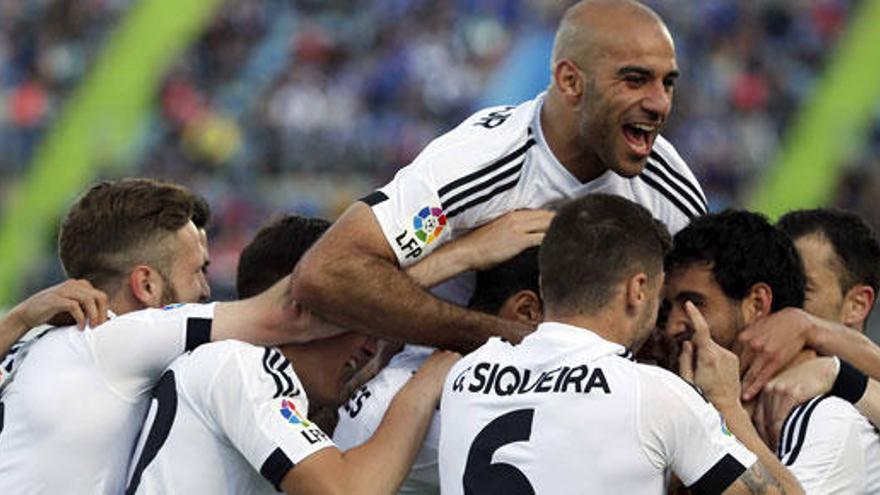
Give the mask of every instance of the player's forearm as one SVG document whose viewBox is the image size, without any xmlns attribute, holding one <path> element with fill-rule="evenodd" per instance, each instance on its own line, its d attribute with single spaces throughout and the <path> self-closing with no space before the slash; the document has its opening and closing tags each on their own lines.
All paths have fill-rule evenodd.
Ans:
<svg viewBox="0 0 880 495">
<path fill-rule="evenodd" d="M 880 381 L 880 348 L 862 333 L 826 320 L 815 319 L 815 327 L 808 335 L 807 343 L 823 355 L 837 356 L 847 361 L 867 375 Z"/>
<path fill-rule="evenodd" d="M 294 297 L 329 320 L 348 329 L 393 340 L 427 345 L 454 350 L 473 350 L 493 335 L 499 335 L 516 340 L 516 334 L 524 331 L 522 325 L 464 309 L 442 301 L 423 290 L 408 276 L 389 261 L 366 255 L 337 256 L 330 262 L 317 261 L 316 266 L 298 267 L 293 276 Z"/>
<path fill-rule="evenodd" d="M 460 274 L 472 269 L 469 262 L 469 252 L 462 246 L 460 241 L 453 241 L 442 246 L 415 264 L 406 268 L 405 273 L 420 287 L 429 288 L 442 283 Z"/>
<path fill-rule="evenodd" d="M 428 393 L 428 389 L 437 388 L 432 385 L 419 382 L 423 379 L 417 373 L 392 401 L 381 423 L 369 441 L 343 454 L 345 470 L 351 473 L 347 493 L 386 494 L 396 493 L 400 485 L 406 477 L 422 444 L 432 417 L 436 409 L 437 397 L 432 393 Z"/>
<path fill-rule="evenodd" d="M 782 487 L 783 491 L 769 491 L 765 493 L 803 494 L 803 490 L 794 475 L 784 467 L 774 454 L 761 439 L 753 424 L 749 415 L 738 402 L 719 406 L 719 410 L 724 418 L 728 428 L 740 442 L 758 457 L 758 461 L 766 470 Z"/>
</svg>

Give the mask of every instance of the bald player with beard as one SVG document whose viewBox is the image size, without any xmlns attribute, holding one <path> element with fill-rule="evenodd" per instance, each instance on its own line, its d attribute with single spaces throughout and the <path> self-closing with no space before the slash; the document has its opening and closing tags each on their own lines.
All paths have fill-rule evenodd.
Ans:
<svg viewBox="0 0 880 495">
<path fill-rule="evenodd" d="M 679 74 L 672 37 L 658 14 L 634 0 L 587 0 L 568 8 L 557 30 L 551 64 L 551 82 L 546 91 L 524 104 L 483 109 L 428 145 L 411 164 L 401 169 L 390 183 L 352 205 L 298 265 L 292 281 L 293 296 L 340 326 L 400 341 L 461 350 L 473 349 L 494 334 L 515 342 L 532 329 L 528 325 L 468 310 L 440 300 L 417 286 L 403 270 L 442 245 L 512 210 L 547 208 L 563 200 L 599 192 L 621 196 L 641 204 L 674 233 L 708 209 L 698 182 L 672 145 L 658 134 L 671 111 L 675 82 Z M 545 230 L 552 214 L 535 209 L 519 226 L 525 233 Z M 449 299 L 466 302 L 472 285 L 464 282 Z"/>
</svg>

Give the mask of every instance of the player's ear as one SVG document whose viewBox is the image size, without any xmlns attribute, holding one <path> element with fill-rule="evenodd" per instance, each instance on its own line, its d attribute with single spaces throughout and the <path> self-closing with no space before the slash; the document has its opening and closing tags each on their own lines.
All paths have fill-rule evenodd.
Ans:
<svg viewBox="0 0 880 495">
<path fill-rule="evenodd" d="M 509 298 L 505 302 L 499 312 L 501 318 L 509 319 L 535 326 L 540 322 L 543 316 L 543 310 L 541 301 L 538 295 L 532 290 L 521 290 Z"/>
<path fill-rule="evenodd" d="M 643 272 L 639 272 L 630 277 L 626 282 L 625 293 L 626 303 L 627 307 L 636 310 L 637 314 L 640 314 L 642 306 L 650 301 L 649 294 L 650 287 L 649 278 L 647 274 Z"/>
<path fill-rule="evenodd" d="M 769 285 L 763 282 L 758 282 L 751 287 L 741 302 L 741 309 L 743 320 L 747 325 L 762 317 L 769 315 L 772 307 L 772 290 Z"/>
<path fill-rule="evenodd" d="M 859 284 L 854 286 L 845 294 L 842 307 L 842 321 L 846 326 L 864 331 L 864 324 L 874 304 L 876 297 L 874 289 L 867 285 L 863 285 Z"/>
<path fill-rule="evenodd" d="M 147 265 L 138 265 L 130 273 L 128 279 L 128 283 L 131 294 L 136 302 L 145 307 L 157 307 L 161 305 L 164 281 L 158 271 Z"/>
<path fill-rule="evenodd" d="M 554 83 L 558 90 L 565 100 L 571 104 L 577 104 L 585 91 L 585 75 L 577 66 L 574 62 L 568 59 L 561 59 L 554 65 L 553 75 Z"/>
</svg>

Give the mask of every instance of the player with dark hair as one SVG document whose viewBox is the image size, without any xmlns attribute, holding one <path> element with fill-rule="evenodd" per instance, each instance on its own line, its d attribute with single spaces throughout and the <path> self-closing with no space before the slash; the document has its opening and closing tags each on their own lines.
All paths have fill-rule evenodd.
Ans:
<svg viewBox="0 0 880 495">
<path fill-rule="evenodd" d="M 805 310 L 814 315 L 841 323 L 847 326 L 863 332 L 866 321 L 874 305 L 880 285 L 880 245 L 876 235 L 863 219 L 854 213 L 837 209 L 824 208 L 820 209 L 793 211 L 779 218 L 777 226 L 792 238 L 804 263 L 807 277 Z"/>
<path fill-rule="evenodd" d="M 698 218 L 675 236 L 673 249 L 666 258 L 667 275 L 663 294 L 670 309 L 665 331 L 671 338 L 684 339 L 694 329 L 685 306 L 692 303 L 704 314 L 714 340 L 727 349 L 739 351 L 737 336 L 750 326 L 785 308 L 798 308 L 803 304 L 805 287 L 803 267 L 794 245 L 785 233 L 772 225 L 759 213 L 730 210 Z M 880 465 L 880 443 L 871 425 L 847 399 L 856 402 L 860 397 L 822 395 L 813 398 L 792 412 L 779 431 L 767 432 L 762 407 L 756 410 L 756 422 L 764 437 L 777 446 L 777 455 L 795 475 L 808 493 L 870 493 L 880 489 L 880 478 L 871 475 Z M 795 363 L 815 358 L 814 351 L 804 351 L 796 358 Z M 685 350 L 679 362 L 692 360 L 692 353 Z"/>
<path fill-rule="evenodd" d="M 547 208 L 563 200 L 598 192 L 615 194 L 641 203 L 674 232 L 685 226 L 690 219 L 706 212 L 706 201 L 696 180 L 673 146 L 658 134 L 670 113 L 678 70 L 672 37 L 664 23 L 651 9 L 633 0 L 584 0 L 568 8 L 558 26 L 551 63 L 551 81 L 547 91 L 517 106 L 492 107 L 478 112 L 449 132 L 430 143 L 409 166 L 402 168 L 390 183 L 351 206 L 299 264 L 292 286 L 296 298 L 341 325 L 396 340 L 455 349 L 473 349 L 495 334 L 515 342 L 531 330 L 527 326 L 449 304 L 420 289 L 401 270 L 451 240 L 507 212 L 520 209 Z M 533 232 L 545 229 L 551 214 L 535 210 L 525 228 Z M 460 305 L 471 295 L 466 289 L 456 294 Z"/>
<path fill-rule="evenodd" d="M 474 293 L 468 305 L 470 309 L 535 326 L 540 322 L 543 312 L 539 291 L 538 274 L 538 247 L 533 247 L 494 267 L 477 273 Z M 419 352 L 413 351 L 398 353 L 378 375 L 356 391 L 348 401 L 338 410 L 339 420 L 332 439 L 343 451 L 366 443 L 378 429 L 388 407 L 389 399 L 395 396 L 431 352 L 427 347 Z M 424 441 L 405 480 L 399 490 L 398 494 L 435 494 L 440 492 L 438 465 L 438 452 L 440 432 L 440 416 L 434 413 Z"/>
<path fill-rule="evenodd" d="M 646 209 L 618 196 L 592 195 L 566 203 L 554 219 L 539 252 L 541 290 L 544 306 L 544 322 L 516 346 L 495 337 L 456 364 L 446 379 L 441 403 L 440 475 L 443 494 L 580 493 L 584 492 L 665 493 L 665 472 L 670 468 L 696 493 L 800 493 L 796 482 L 760 441 L 739 401 L 735 358 L 712 342 L 699 312 L 690 308 L 698 327 L 695 340 L 700 360 L 687 376 L 703 387 L 743 445 L 728 433 L 717 411 L 680 378 L 660 368 L 633 363 L 628 347 L 637 348 L 654 327 L 663 281 L 663 257 L 671 242 L 667 231 Z"/>
</svg>

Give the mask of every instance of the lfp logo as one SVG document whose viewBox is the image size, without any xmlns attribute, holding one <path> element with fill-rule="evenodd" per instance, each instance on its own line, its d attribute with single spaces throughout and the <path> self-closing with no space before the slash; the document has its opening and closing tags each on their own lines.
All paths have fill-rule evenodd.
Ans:
<svg viewBox="0 0 880 495">
<path fill-rule="evenodd" d="M 439 237 L 447 223 L 446 217 L 441 208 L 431 207 L 425 207 L 414 216 L 413 221 L 414 235 L 425 244 L 429 244 Z"/>
<path fill-rule="evenodd" d="M 162 310 L 167 311 L 173 310 L 181 307 L 186 305 L 186 303 L 176 303 L 174 304 L 170 304 L 163 307 Z"/>
<path fill-rule="evenodd" d="M 286 399 L 282 399 L 280 413 L 290 424 L 301 425 L 308 428 L 311 424 L 297 409 L 293 402 Z"/>
</svg>

